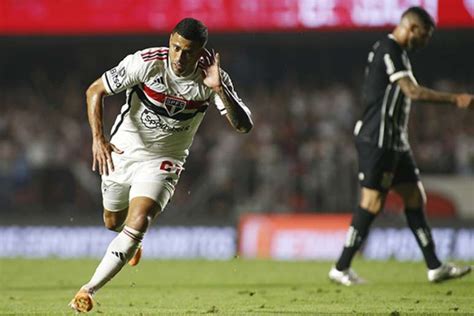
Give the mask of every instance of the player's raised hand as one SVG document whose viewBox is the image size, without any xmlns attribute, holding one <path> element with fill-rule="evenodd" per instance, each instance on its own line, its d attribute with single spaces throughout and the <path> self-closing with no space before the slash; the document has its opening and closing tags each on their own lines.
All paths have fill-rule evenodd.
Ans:
<svg viewBox="0 0 474 316">
<path fill-rule="evenodd" d="M 205 76 L 204 79 L 204 84 L 215 91 L 221 88 L 222 82 L 221 84 L 220 65 L 220 55 L 213 50 L 209 51 L 210 50 L 205 49 L 202 58 L 202 64 L 204 67 L 203 71 Z"/>
<path fill-rule="evenodd" d="M 466 108 L 470 106 L 473 106 L 474 102 L 474 96 L 469 94 L 464 93 L 462 94 L 457 94 L 456 97 L 456 106 L 460 108 Z"/>
<path fill-rule="evenodd" d="M 119 149 L 114 145 L 108 141 L 104 138 L 94 138 L 92 146 L 93 159 L 92 170 L 95 171 L 98 169 L 100 175 L 108 175 L 109 173 L 114 171 L 114 167 L 111 152 L 114 152 L 122 155 L 123 151 Z"/>
</svg>

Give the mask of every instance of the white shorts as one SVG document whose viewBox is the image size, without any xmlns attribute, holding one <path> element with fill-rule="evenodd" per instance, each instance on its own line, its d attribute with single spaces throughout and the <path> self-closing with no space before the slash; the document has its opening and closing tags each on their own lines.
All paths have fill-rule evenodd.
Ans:
<svg viewBox="0 0 474 316">
<path fill-rule="evenodd" d="M 137 161 L 127 159 L 117 154 L 112 153 L 112 157 L 114 164 L 114 171 L 108 175 L 102 175 L 102 190 L 103 204 L 104 208 L 112 212 L 126 209 L 129 205 L 129 201 L 136 197 L 147 197 L 157 202 L 162 212 L 173 195 L 180 174 L 183 169 L 182 162 L 175 159 L 167 158 L 162 158 L 153 160 Z"/>
</svg>

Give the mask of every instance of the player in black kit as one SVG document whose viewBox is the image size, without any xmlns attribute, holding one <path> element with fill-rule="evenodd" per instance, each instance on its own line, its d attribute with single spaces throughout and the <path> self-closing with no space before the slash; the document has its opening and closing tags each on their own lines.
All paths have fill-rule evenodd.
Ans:
<svg viewBox="0 0 474 316">
<path fill-rule="evenodd" d="M 460 277 L 470 272 L 471 266 L 459 266 L 441 263 L 436 254 L 431 232 L 424 215 L 425 193 L 419 177 L 419 173 L 408 142 L 407 125 L 411 101 L 427 101 L 453 104 L 461 108 L 466 108 L 474 103 L 472 95 L 445 93 L 432 90 L 419 85 L 413 75 L 407 52 L 424 47 L 430 38 L 435 27 L 434 21 L 426 11 L 419 7 L 412 7 L 403 13 L 400 23 L 393 32 L 376 43 L 369 54 L 363 91 L 363 99 L 365 110 L 362 119 L 357 122 L 354 131 L 359 163 L 359 178 L 361 185 L 361 197 L 359 205 L 353 216 L 341 256 L 329 273 L 329 277 L 332 281 L 348 286 L 364 282 L 350 267 L 352 259 L 368 234 L 371 223 L 383 207 L 387 192 L 391 189 L 401 196 L 404 202 L 407 222 L 414 234 L 428 267 L 428 281 L 435 282 Z"/>
</svg>

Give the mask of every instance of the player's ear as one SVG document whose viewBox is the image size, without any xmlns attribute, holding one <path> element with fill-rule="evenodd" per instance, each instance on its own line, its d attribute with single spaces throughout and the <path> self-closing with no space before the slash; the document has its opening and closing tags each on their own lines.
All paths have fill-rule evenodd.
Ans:
<svg viewBox="0 0 474 316">
<path fill-rule="evenodd" d="M 418 33 L 420 30 L 420 26 L 415 23 L 412 23 L 410 26 L 410 31 L 413 33 Z"/>
</svg>

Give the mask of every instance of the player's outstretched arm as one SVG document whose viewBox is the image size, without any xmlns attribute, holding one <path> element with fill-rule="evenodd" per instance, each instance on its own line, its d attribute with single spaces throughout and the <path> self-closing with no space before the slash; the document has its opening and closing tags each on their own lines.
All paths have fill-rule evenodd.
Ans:
<svg viewBox="0 0 474 316">
<path fill-rule="evenodd" d="M 90 85 L 86 92 L 88 118 L 92 133 L 92 138 L 93 142 L 92 147 L 93 160 L 92 165 L 92 170 L 94 171 L 98 170 L 101 175 L 108 175 L 109 172 L 114 170 L 113 162 L 111 156 L 111 151 L 121 154 L 123 152 L 112 144 L 105 138 L 103 130 L 103 99 L 107 94 L 105 87 L 101 78 L 99 78 Z"/>
<path fill-rule="evenodd" d="M 459 94 L 455 93 L 451 93 L 441 92 L 424 87 L 419 85 L 411 78 L 408 76 L 400 79 L 397 82 L 401 89 L 404 94 L 411 99 L 415 101 L 427 101 L 453 104 L 460 108 L 466 108 L 474 105 L 474 96 L 469 94 L 463 93 Z"/>
<path fill-rule="evenodd" d="M 204 57 L 205 64 L 204 74 L 205 72 L 204 84 L 215 91 L 222 101 L 226 110 L 226 116 L 229 122 L 236 131 L 243 133 L 247 133 L 252 129 L 253 124 L 250 111 L 235 94 L 232 90 L 232 88 L 227 86 L 223 81 L 221 77 L 220 61 L 220 57 L 218 53 L 210 52 L 206 51 L 206 55 Z"/>
</svg>

